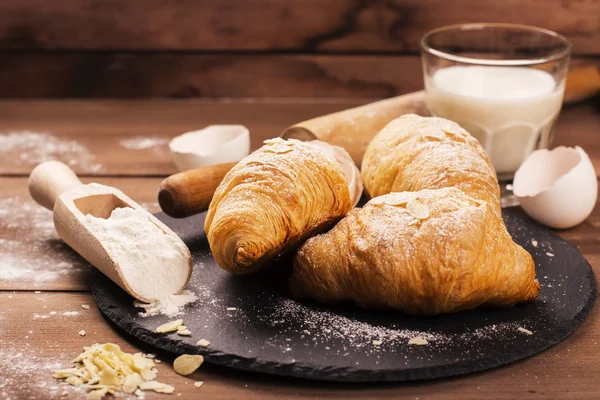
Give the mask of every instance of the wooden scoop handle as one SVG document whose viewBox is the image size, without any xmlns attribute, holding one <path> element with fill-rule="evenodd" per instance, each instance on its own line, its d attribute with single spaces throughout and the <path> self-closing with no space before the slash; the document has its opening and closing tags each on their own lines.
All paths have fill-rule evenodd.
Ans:
<svg viewBox="0 0 600 400">
<path fill-rule="evenodd" d="M 50 210 L 53 210 L 56 200 L 61 194 L 83 184 L 73 171 L 64 163 L 57 161 L 46 161 L 34 168 L 29 177 L 28 183 L 29 191 L 32 197 L 37 203 Z"/>
<path fill-rule="evenodd" d="M 162 210 L 169 216 L 177 218 L 181 218 L 193 215 L 207 210 L 214 194 L 217 188 L 227 173 L 236 163 L 225 163 L 189 170 L 172 175 L 164 180 L 159 187 L 158 200 Z"/>
</svg>

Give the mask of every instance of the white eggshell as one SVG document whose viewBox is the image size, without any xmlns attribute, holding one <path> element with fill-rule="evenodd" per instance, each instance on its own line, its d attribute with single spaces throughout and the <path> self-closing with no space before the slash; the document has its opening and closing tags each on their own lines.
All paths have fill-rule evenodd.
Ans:
<svg viewBox="0 0 600 400">
<path fill-rule="evenodd" d="M 598 191 L 597 177 L 593 166 L 587 154 L 579 147 L 571 148 L 559 147 L 552 150 L 539 150 L 532 153 L 519 168 L 515 174 L 513 184 L 513 191 L 526 213 L 532 218 L 541 223 L 553 228 L 562 229 L 573 227 L 584 221 L 591 213 L 596 203 Z"/>
<path fill-rule="evenodd" d="M 211 165 L 239 161 L 250 153 L 250 137 L 249 130 L 245 127 L 241 125 L 211 125 L 203 129 L 185 133 L 172 139 L 169 145 L 173 159 L 180 171 L 198 168 Z"/>
</svg>

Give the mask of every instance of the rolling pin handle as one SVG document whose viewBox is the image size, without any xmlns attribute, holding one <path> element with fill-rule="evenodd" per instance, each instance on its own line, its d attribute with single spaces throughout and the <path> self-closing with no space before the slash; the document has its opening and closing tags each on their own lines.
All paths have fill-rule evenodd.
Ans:
<svg viewBox="0 0 600 400">
<path fill-rule="evenodd" d="M 182 218 L 197 214 L 207 210 L 214 194 L 227 172 L 237 164 L 235 163 L 218 164 L 182 172 L 172 175 L 164 180 L 159 187 L 158 200 L 160 207 L 167 215 L 177 218 Z"/>
<path fill-rule="evenodd" d="M 83 184 L 73 171 L 64 163 L 57 161 L 46 161 L 34 168 L 29 177 L 28 183 L 29 191 L 32 197 L 37 203 L 50 210 L 53 210 L 56 201 L 61 194 Z"/>
</svg>

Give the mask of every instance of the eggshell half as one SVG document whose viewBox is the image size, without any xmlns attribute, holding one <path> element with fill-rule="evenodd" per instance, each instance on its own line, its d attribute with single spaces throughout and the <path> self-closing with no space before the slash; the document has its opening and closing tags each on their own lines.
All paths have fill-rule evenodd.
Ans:
<svg viewBox="0 0 600 400">
<path fill-rule="evenodd" d="M 596 203 L 598 191 L 597 177 L 593 166 L 587 154 L 579 147 L 572 148 L 564 147 L 559 147 L 552 150 L 539 150 L 532 153 L 519 168 L 515 174 L 513 184 L 513 192 L 528 215 L 535 220 L 552 228 L 565 229 L 578 225 L 590 215 Z"/>
<path fill-rule="evenodd" d="M 172 139 L 169 145 L 173 159 L 180 171 L 198 168 L 210 165 L 239 161 L 250 153 L 250 137 L 249 130 L 245 127 L 241 125 L 211 125 L 203 129 L 185 133 Z"/>
</svg>

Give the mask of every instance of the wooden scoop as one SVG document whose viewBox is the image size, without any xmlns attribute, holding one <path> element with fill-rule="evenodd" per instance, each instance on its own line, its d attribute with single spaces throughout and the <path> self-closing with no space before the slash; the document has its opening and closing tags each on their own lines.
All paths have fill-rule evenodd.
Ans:
<svg viewBox="0 0 600 400">
<path fill-rule="evenodd" d="M 96 217 L 107 219 L 115 208 L 129 207 L 141 211 L 147 214 L 149 220 L 157 226 L 166 234 L 181 242 L 179 237 L 161 222 L 122 192 L 115 188 L 95 183 L 84 185 L 67 165 L 57 161 L 48 161 L 37 166 L 32 172 L 29 178 L 29 191 L 34 200 L 39 204 L 53 211 L 55 227 L 59 235 L 68 245 L 122 288 L 134 298 L 144 302 L 150 302 L 156 299 L 144 297 L 135 292 L 124 278 L 121 267 L 113 258 L 101 240 L 86 226 L 85 215 L 91 214 Z M 191 276 L 192 268 L 191 254 L 188 249 L 189 263 L 189 269 L 187 279 L 178 292 L 185 288 Z"/>
</svg>

